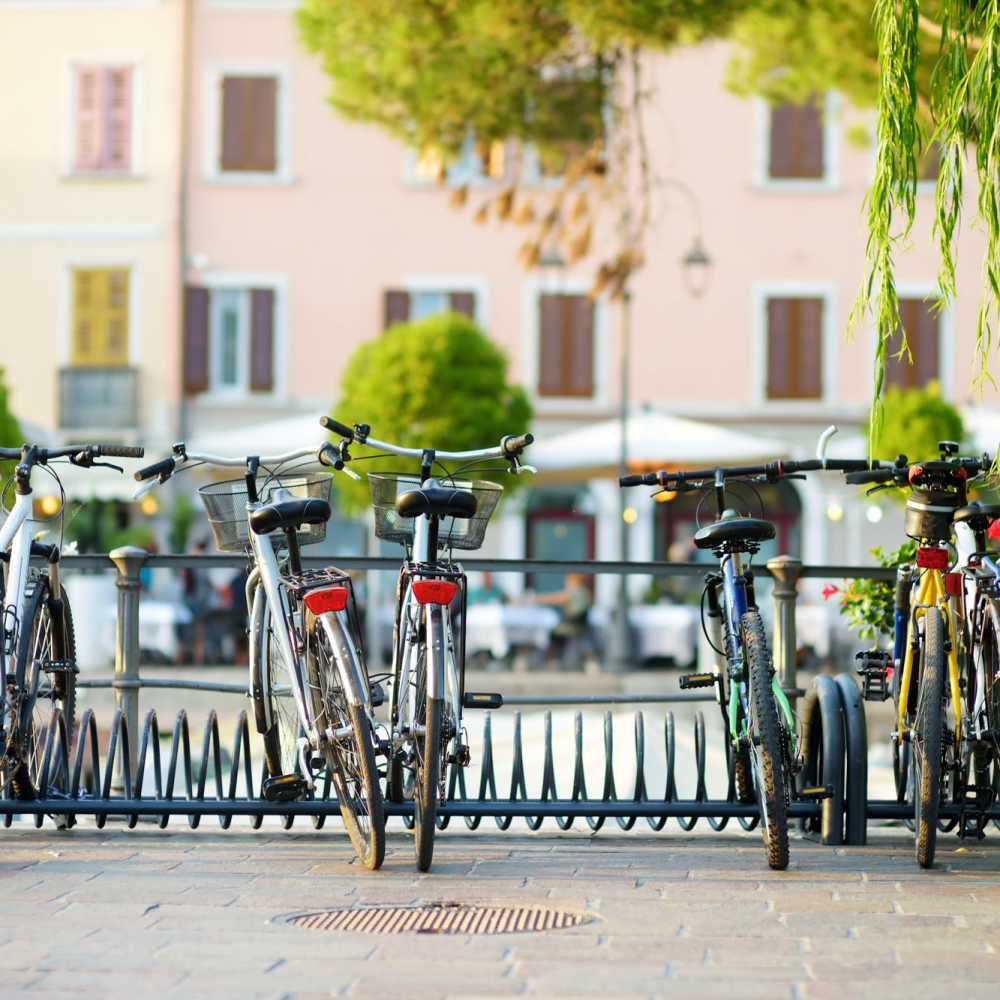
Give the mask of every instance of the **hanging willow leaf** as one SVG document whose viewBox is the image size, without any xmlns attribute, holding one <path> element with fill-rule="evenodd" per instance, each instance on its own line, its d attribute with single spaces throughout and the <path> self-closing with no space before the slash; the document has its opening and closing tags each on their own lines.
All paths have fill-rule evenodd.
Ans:
<svg viewBox="0 0 1000 1000">
<path fill-rule="evenodd" d="M 495 199 L 495 212 L 498 219 L 502 220 L 506 220 L 510 217 L 514 200 L 515 190 L 512 185 L 511 187 L 506 188 L 497 195 Z"/>
<path fill-rule="evenodd" d="M 484 201 L 475 212 L 473 217 L 475 222 L 481 225 L 487 223 L 489 216 L 489 201 Z"/>
<path fill-rule="evenodd" d="M 591 223 L 588 222 L 580 231 L 569 240 L 568 247 L 568 258 L 570 262 L 575 262 L 586 256 L 590 250 L 592 230 Z"/>
<path fill-rule="evenodd" d="M 519 225 L 526 225 L 535 221 L 535 215 L 533 199 L 530 196 L 521 201 L 513 215 L 513 221 Z"/>
<path fill-rule="evenodd" d="M 453 189 L 450 194 L 449 201 L 451 207 L 458 209 L 463 207 L 466 203 L 468 195 L 468 185 L 463 185 Z"/>
</svg>

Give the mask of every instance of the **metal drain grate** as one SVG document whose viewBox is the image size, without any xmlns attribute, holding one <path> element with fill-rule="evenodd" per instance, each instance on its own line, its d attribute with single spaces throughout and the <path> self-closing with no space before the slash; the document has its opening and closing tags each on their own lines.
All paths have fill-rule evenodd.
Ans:
<svg viewBox="0 0 1000 1000">
<path fill-rule="evenodd" d="M 287 922 L 295 926 L 316 930 L 379 934 L 419 933 L 442 934 L 497 934 L 538 932 L 563 929 L 585 923 L 592 919 L 590 914 L 537 907 L 516 907 L 497 905 L 469 905 L 458 903 L 436 903 L 416 906 L 364 906 L 347 909 L 336 909 L 297 914 L 288 918 Z"/>
</svg>

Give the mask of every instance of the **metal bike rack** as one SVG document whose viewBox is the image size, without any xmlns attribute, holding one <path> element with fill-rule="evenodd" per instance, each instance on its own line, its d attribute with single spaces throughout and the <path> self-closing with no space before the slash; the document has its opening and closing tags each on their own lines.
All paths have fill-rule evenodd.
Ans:
<svg viewBox="0 0 1000 1000">
<path fill-rule="evenodd" d="M 40 827 L 46 815 L 58 816 L 70 827 L 78 816 L 90 815 L 103 827 L 109 816 L 124 817 L 131 828 L 143 817 L 157 817 L 162 829 L 172 816 L 186 816 L 189 827 L 197 828 L 204 816 L 216 816 L 225 830 L 236 816 L 248 817 L 254 830 L 268 817 L 280 817 L 285 828 L 307 815 L 317 829 L 340 810 L 327 782 L 311 799 L 274 804 L 258 797 L 265 770 L 251 759 L 251 730 L 246 711 L 240 711 L 226 755 L 216 712 L 210 711 L 200 736 L 200 755 L 194 755 L 191 725 L 183 709 L 173 721 L 168 749 L 163 751 L 158 713 L 150 709 L 139 727 L 139 698 L 142 688 L 194 689 L 246 695 L 246 685 L 141 677 L 138 660 L 139 570 L 144 566 L 242 566 L 239 556 L 147 556 L 141 549 L 116 549 L 110 557 L 118 571 L 119 616 L 115 674 L 111 679 L 79 678 L 80 688 L 113 688 L 117 706 L 108 731 L 107 753 L 100 754 L 98 721 L 90 708 L 82 714 L 74 746 L 69 745 L 64 721 L 57 715 L 48 733 L 40 779 L 41 795 L 33 801 L 0 800 L 0 813 L 8 827 L 14 815 L 32 815 Z M 584 715 L 575 714 L 571 790 L 568 798 L 558 797 L 551 708 L 558 705 L 666 704 L 691 701 L 715 703 L 711 693 L 678 692 L 663 694 L 509 696 L 503 700 L 513 711 L 513 762 L 505 797 L 494 750 L 494 714 L 484 718 L 478 790 L 470 797 L 464 769 L 453 769 L 448 782 L 448 801 L 439 809 L 440 828 L 461 817 L 471 831 L 489 817 L 504 831 L 520 816 L 535 831 L 550 817 L 564 831 L 581 818 L 596 832 L 612 818 L 621 830 L 631 830 L 640 818 L 658 832 L 671 817 L 687 832 L 704 818 L 712 830 L 723 831 L 733 819 L 748 831 L 759 823 L 758 808 L 737 802 L 731 771 L 719 798 L 709 798 L 705 722 L 700 710 L 694 718 L 694 797 L 682 798 L 676 774 L 677 734 L 672 711 L 661 717 L 665 773 L 662 789 L 650 789 L 646 776 L 647 749 L 652 745 L 643 711 L 635 712 L 631 745 L 635 779 L 624 793 L 616 788 L 614 730 L 611 711 L 603 715 L 603 773 L 599 797 L 590 796 L 584 768 Z M 804 725 L 805 785 L 828 785 L 833 794 L 822 802 L 791 800 L 788 814 L 827 844 L 864 844 L 868 817 L 904 818 L 905 805 L 867 802 L 867 744 L 863 701 L 851 675 L 819 676 L 800 709 Z M 766 573 L 774 577 L 775 662 L 781 684 L 792 697 L 806 693 L 797 689 L 794 601 L 799 577 L 864 576 L 889 579 L 891 570 L 804 566 L 785 557 L 768 563 Z M 469 560 L 463 561 L 469 569 L 698 576 L 705 568 L 691 564 Z M 535 798 L 529 798 L 520 707 L 543 706 L 543 763 Z M 396 570 L 399 564 L 392 559 L 356 558 L 337 560 L 344 569 Z M 108 568 L 108 556 L 68 556 L 66 567 Z M 386 813 L 412 824 L 412 806 L 386 802 Z"/>
</svg>

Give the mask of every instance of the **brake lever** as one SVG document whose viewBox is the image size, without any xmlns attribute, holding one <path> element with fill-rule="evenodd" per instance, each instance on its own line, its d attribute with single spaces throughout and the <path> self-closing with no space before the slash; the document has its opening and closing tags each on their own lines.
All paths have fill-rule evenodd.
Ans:
<svg viewBox="0 0 1000 1000">
<path fill-rule="evenodd" d="M 92 461 L 88 467 L 90 468 L 99 467 L 107 467 L 115 470 L 124 475 L 124 469 L 112 463 Z"/>
<path fill-rule="evenodd" d="M 871 487 L 866 490 L 866 496 L 870 496 L 880 491 L 896 487 L 894 483 L 882 483 Z"/>
</svg>

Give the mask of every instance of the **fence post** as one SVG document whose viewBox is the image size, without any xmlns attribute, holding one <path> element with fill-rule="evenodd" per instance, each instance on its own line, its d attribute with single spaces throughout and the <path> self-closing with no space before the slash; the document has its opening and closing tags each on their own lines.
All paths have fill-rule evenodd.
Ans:
<svg viewBox="0 0 1000 1000">
<path fill-rule="evenodd" d="M 795 615 L 797 595 L 797 584 L 802 572 L 802 561 L 783 555 L 769 560 L 766 565 L 774 580 L 772 595 L 774 613 L 773 620 L 773 655 L 781 686 L 787 692 L 797 690 L 797 644 Z M 790 701 L 795 705 L 795 695 L 789 694 Z"/>
<path fill-rule="evenodd" d="M 109 557 L 116 567 L 117 607 L 115 653 L 115 674 L 113 682 L 116 704 L 121 709 L 127 725 L 131 775 L 135 776 L 137 767 L 140 675 L 139 666 L 140 651 L 139 630 L 140 572 L 148 555 L 146 551 L 135 546 L 123 546 L 110 552 Z M 121 769 L 116 762 L 112 787 L 116 792 L 124 791 Z M 133 795 L 138 794 L 138 789 L 132 789 Z"/>
</svg>

